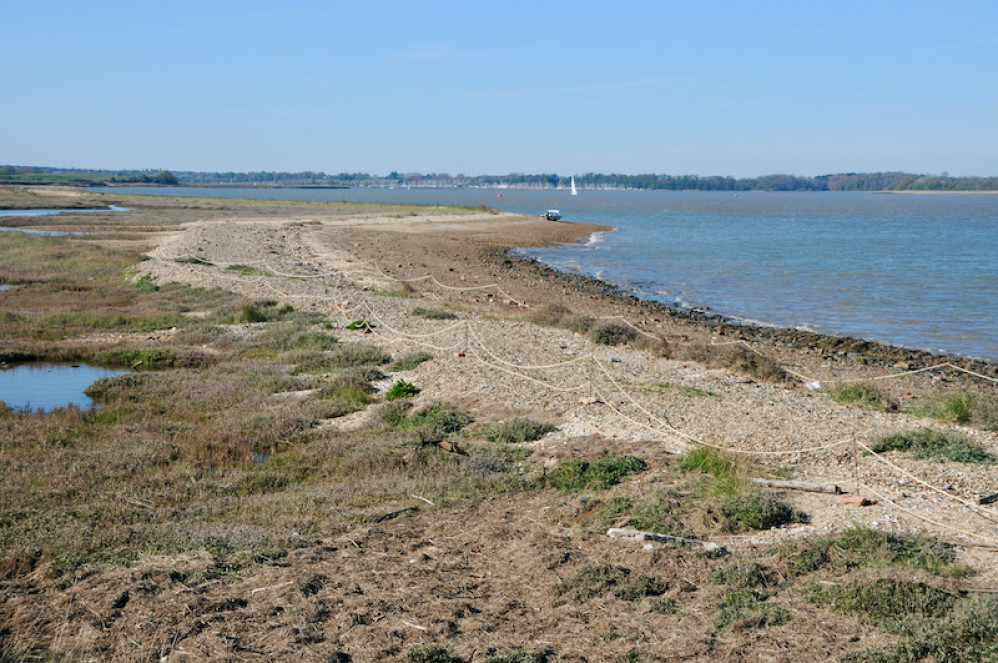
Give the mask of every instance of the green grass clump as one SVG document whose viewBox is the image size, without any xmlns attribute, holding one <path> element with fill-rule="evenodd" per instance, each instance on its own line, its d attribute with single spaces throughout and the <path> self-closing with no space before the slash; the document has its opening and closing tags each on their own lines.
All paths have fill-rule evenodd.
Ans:
<svg viewBox="0 0 998 663">
<path fill-rule="evenodd" d="M 890 647 L 871 649 L 858 654 L 854 658 L 872 663 L 920 663 L 924 661 L 932 661 L 940 663 L 960 663 L 968 660 L 977 663 L 998 663 L 998 597 L 982 598 L 966 598 L 956 602 L 952 609 L 942 617 L 909 616 L 892 625 L 890 630 L 902 637 L 901 643 Z"/>
<path fill-rule="evenodd" d="M 710 579 L 713 584 L 732 586 L 740 589 L 775 586 L 778 582 L 776 575 L 772 570 L 764 566 L 754 559 L 746 557 L 738 557 L 711 574 Z"/>
<path fill-rule="evenodd" d="M 420 390 L 413 384 L 404 380 L 397 380 L 385 394 L 385 400 L 392 401 L 397 399 L 408 398 L 417 395 Z"/>
<path fill-rule="evenodd" d="M 743 630 L 781 625 L 787 623 L 790 617 L 788 612 L 781 606 L 768 603 L 771 593 L 750 589 L 744 589 L 726 594 L 722 600 L 718 616 L 714 623 L 715 628 L 719 630 L 731 627 Z"/>
<path fill-rule="evenodd" d="M 986 430 L 998 432 L 998 394 L 994 393 L 988 393 L 979 395 L 976 401 L 971 421 L 972 424 Z"/>
<path fill-rule="evenodd" d="M 226 266 L 225 271 L 231 272 L 246 276 L 272 276 L 273 274 L 267 270 L 263 270 L 245 265 L 239 264 L 234 264 Z"/>
<path fill-rule="evenodd" d="M 276 300 L 262 300 L 249 303 L 243 303 L 236 312 L 223 321 L 233 324 L 260 323 L 281 320 L 286 318 L 295 311 L 290 304 L 280 305 Z"/>
<path fill-rule="evenodd" d="M 917 430 L 898 433 L 877 438 L 870 446 L 873 451 L 879 453 L 890 451 L 909 451 L 914 453 L 916 457 L 935 460 L 972 463 L 994 463 L 997 459 L 993 455 L 961 433 L 954 431 L 940 431 L 928 428 L 922 428 Z"/>
<path fill-rule="evenodd" d="M 809 588 L 808 598 L 811 602 L 828 607 L 836 611 L 857 613 L 861 618 L 879 626 L 893 626 L 899 620 L 911 615 L 916 615 L 929 618 L 939 618 L 951 611 L 959 597 L 950 591 L 922 583 L 882 578 L 874 581 L 857 581 L 834 585 L 814 585 Z"/>
<path fill-rule="evenodd" d="M 954 663 L 969 661 L 995 663 L 998 657 L 998 598 L 968 598 L 950 590 L 919 582 L 883 578 L 872 581 L 860 580 L 837 585 L 812 585 L 806 595 L 809 601 L 839 612 L 851 613 L 881 629 L 900 637 L 899 643 L 883 648 L 873 648 L 854 654 L 849 658 L 876 663 L 919 663 L 923 661 Z"/>
<path fill-rule="evenodd" d="M 406 400 L 395 400 L 384 405 L 375 416 L 375 422 L 392 431 L 406 432 L 415 431 L 423 442 L 440 441 L 448 435 L 459 432 L 473 421 L 471 416 L 457 409 L 453 405 L 442 402 L 434 402 L 414 412 L 410 412 L 413 404 Z"/>
<path fill-rule="evenodd" d="M 834 384 L 827 389 L 828 396 L 839 403 L 853 405 L 876 411 L 887 412 L 894 409 L 888 397 L 881 390 L 874 386 L 863 384 Z"/>
<path fill-rule="evenodd" d="M 421 364 L 434 358 L 432 354 L 424 351 L 418 351 L 403 355 L 395 360 L 387 369 L 391 372 L 397 372 L 413 370 Z"/>
<path fill-rule="evenodd" d="M 597 344 L 615 346 L 624 344 L 635 340 L 637 336 L 636 330 L 632 327 L 624 323 L 613 321 L 609 321 L 599 324 L 590 330 L 590 335 L 593 342 Z"/>
<path fill-rule="evenodd" d="M 575 313 L 563 305 L 547 305 L 533 311 L 528 319 L 535 324 L 557 327 L 571 330 L 576 333 L 584 334 L 590 331 L 595 323 L 593 318 Z"/>
<path fill-rule="evenodd" d="M 425 442 L 436 442 L 442 440 L 447 436 L 460 431 L 472 422 L 471 416 L 445 403 L 435 402 L 419 410 L 408 417 L 408 426 L 419 431 L 421 440 Z"/>
<path fill-rule="evenodd" d="M 660 596 L 667 591 L 668 585 L 648 576 L 635 574 L 625 567 L 610 565 L 594 565 L 585 567 L 563 581 L 554 586 L 553 591 L 557 597 L 565 597 L 572 601 L 581 601 L 610 592 L 618 598 L 628 601 L 636 601 L 646 596 Z"/>
<path fill-rule="evenodd" d="M 733 495 L 741 493 L 746 489 L 747 483 L 733 457 L 724 451 L 704 445 L 699 445 L 691 448 L 677 460 L 676 467 L 682 473 L 702 473 L 712 476 L 708 491 L 716 495 Z"/>
<path fill-rule="evenodd" d="M 841 572 L 868 566 L 881 567 L 897 566 L 923 570 L 940 576 L 957 576 L 966 574 L 967 569 L 955 563 L 956 555 L 952 545 L 936 539 L 917 535 L 886 532 L 863 526 L 856 526 L 826 537 L 819 537 L 797 542 L 789 541 L 775 545 L 774 551 L 782 561 L 786 563 L 789 577 L 795 577 L 822 569 L 830 569 L 836 572 Z"/>
<path fill-rule="evenodd" d="M 485 427 L 482 435 L 489 441 L 502 444 L 513 444 L 534 441 L 558 429 L 554 426 L 549 424 L 537 422 L 528 418 L 517 418 L 511 421 L 490 424 Z"/>
<path fill-rule="evenodd" d="M 174 259 L 174 262 L 182 264 L 193 264 L 207 266 L 213 266 L 214 263 L 203 259 L 191 256 L 183 256 Z"/>
<path fill-rule="evenodd" d="M 195 348 L 185 347 L 160 346 L 149 348 L 116 348 L 97 352 L 93 356 L 93 360 L 96 364 L 111 366 L 139 367 L 144 370 L 176 368 L 197 368 L 209 366 L 219 361 L 217 356 Z"/>
<path fill-rule="evenodd" d="M 131 286 L 138 291 L 146 294 L 150 294 L 158 291 L 160 287 L 152 276 L 145 274 L 131 282 Z"/>
<path fill-rule="evenodd" d="M 404 659 L 410 663 L 463 663 L 463 659 L 452 655 L 444 648 L 437 645 L 414 645 L 408 649 Z"/>
<path fill-rule="evenodd" d="M 342 415 L 359 409 L 372 401 L 373 387 L 363 376 L 355 373 L 344 373 L 321 385 L 318 396 L 322 399 L 332 401 L 343 407 Z"/>
<path fill-rule="evenodd" d="M 667 489 L 658 491 L 642 499 L 635 505 L 627 524 L 640 530 L 664 534 L 680 536 L 688 536 L 687 527 L 684 523 L 686 512 L 686 496 L 677 491 Z M 626 510 L 630 510 L 630 503 L 626 503 Z M 619 507 L 625 507 L 624 503 L 619 503 Z M 609 516 L 617 516 L 621 514 L 608 514 Z"/>
<path fill-rule="evenodd" d="M 386 351 L 379 347 L 361 343 L 354 343 L 340 345 L 330 352 L 327 358 L 327 365 L 338 368 L 345 368 L 363 366 L 381 366 L 387 364 L 392 360 L 392 356 Z"/>
<path fill-rule="evenodd" d="M 974 394 L 963 389 L 959 389 L 929 396 L 911 405 L 907 411 L 916 416 L 927 417 L 950 423 L 966 424 L 970 422 L 977 399 Z"/>
<path fill-rule="evenodd" d="M 435 308 L 415 307 L 412 312 L 414 316 L 432 320 L 452 320 L 457 318 L 457 316 L 454 312 Z"/>
<path fill-rule="evenodd" d="M 563 462 L 548 475 L 549 484 L 560 490 L 567 492 L 579 492 L 585 490 L 604 490 L 618 483 L 628 475 L 643 470 L 647 465 L 640 459 L 633 456 L 617 456 L 608 454 L 592 462 L 581 459 L 569 459 Z"/>
<path fill-rule="evenodd" d="M 719 509 L 721 518 L 719 524 L 722 530 L 729 532 L 739 532 L 768 529 L 802 521 L 804 516 L 787 501 L 778 495 L 767 491 L 755 490 L 744 494 L 726 495 L 720 499 Z"/>
<path fill-rule="evenodd" d="M 485 659 L 487 663 L 548 663 L 554 654 L 552 650 L 544 650 L 532 651 L 516 650 L 506 654 L 489 656 Z"/>
</svg>

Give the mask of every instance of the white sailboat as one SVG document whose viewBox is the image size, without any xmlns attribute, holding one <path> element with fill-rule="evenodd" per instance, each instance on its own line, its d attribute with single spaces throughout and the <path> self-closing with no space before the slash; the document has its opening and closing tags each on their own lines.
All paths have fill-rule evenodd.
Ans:
<svg viewBox="0 0 998 663">
<path fill-rule="evenodd" d="M 572 197 L 577 195 L 577 191 L 574 179 L 574 175 L 571 178 L 571 193 Z"/>
</svg>

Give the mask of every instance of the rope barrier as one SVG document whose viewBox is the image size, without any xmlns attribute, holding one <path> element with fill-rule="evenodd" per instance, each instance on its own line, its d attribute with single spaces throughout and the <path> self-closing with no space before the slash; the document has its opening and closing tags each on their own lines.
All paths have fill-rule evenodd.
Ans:
<svg viewBox="0 0 998 663">
<path fill-rule="evenodd" d="M 909 472 L 857 440 L 847 440 L 810 447 L 775 451 L 739 449 L 704 441 L 686 433 L 652 412 L 627 391 L 594 353 L 551 364 L 518 364 L 504 359 L 490 349 L 490 345 L 474 328 L 470 321 L 464 320 L 439 330 L 423 334 L 408 333 L 389 323 L 368 300 L 362 298 L 358 304 L 347 308 L 337 301 L 331 310 L 342 316 L 355 311 L 366 311 L 390 336 L 370 327 L 371 333 L 388 342 L 401 340 L 448 353 L 461 347 L 461 339 L 451 346 L 438 346 L 426 340 L 465 328 L 464 346 L 467 352 L 482 365 L 559 393 L 575 393 L 588 391 L 622 419 L 649 431 L 676 439 L 685 447 L 696 444 L 735 454 L 766 456 L 802 455 L 828 451 L 853 443 L 854 450 L 863 449 L 876 461 L 885 465 L 927 489 L 944 496 L 970 509 L 973 514 L 993 523 L 998 521 L 972 502 L 932 484 Z M 270 268 L 266 259 L 235 263 L 201 262 L 203 266 L 224 269 L 236 265 L 265 264 L 271 273 L 267 275 L 230 274 L 222 273 L 220 277 L 249 286 L 262 286 L 287 299 L 312 300 L 316 303 L 329 302 L 330 295 L 293 294 L 276 288 L 270 274 L 281 278 L 310 279 L 335 277 L 342 278 L 349 272 L 372 272 L 389 280 L 402 283 L 427 281 L 446 291 L 475 291 L 494 290 L 514 305 L 530 307 L 512 297 L 495 283 L 483 285 L 455 287 L 442 283 L 433 275 L 404 279 L 394 277 L 384 272 L 375 261 L 365 261 L 373 267 L 331 271 L 320 274 L 295 274 Z M 615 405 L 594 383 L 591 372 L 587 367 L 588 385 L 579 380 L 579 386 L 563 387 L 523 373 L 530 370 L 545 371 L 569 367 L 577 364 L 598 368 L 609 383 L 635 408 L 650 420 L 654 425 L 636 419 Z M 938 527 L 975 539 L 988 541 L 998 546 L 998 539 L 947 524 L 920 514 L 899 504 L 865 482 L 859 483 L 858 466 L 854 464 L 854 481 L 872 494 L 900 511 Z M 947 361 L 936 365 L 887 375 L 840 379 L 842 383 L 893 379 L 948 368 L 996 384 L 998 380 Z M 618 320 L 640 333 L 651 338 L 659 337 L 642 329 L 623 316 L 598 317 L 602 320 Z M 767 356 L 742 339 L 730 342 L 710 343 L 712 347 L 740 345 L 761 356 Z M 787 373 L 805 381 L 816 381 L 810 377 L 783 366 Z M 169 261 L 158 249 L 149 256 L 164 263 Z M 334 300 L 345 285 L 337 283 L 331 286 Z M 196 256 L 186 255 L 171 260 L 178 263 L 182 257 L 199 260 Z"/>
<path fill-rule="evenodd" d="M 971 509 L 977 516 L 998 524 L 998 520 L 985 512 L 979 505 L 969 501 L 931 484 L 925 481 L 894 463 L 860 441 L 856 440 L 856 446 L 866 451 L 869 456 L 886 465 L 923 486 L 932 490 L 948 498 L 956 501 Z"/>
<path fill-rule="evenodd" d="M 985 535 L 952 526 L 920 514 L 912 510 L 902 506 L 896 502 L 864 482 L 861 486 L 880 500 L 905 513 L 923 521 L 944 529 L 965 535 L 974 538 L 989 541 L 993 546 L 998 547 L 998 539 Z"/>
<path fill-rule="evenodd" d="M 530 365 L 518 364 L 504 360 L 492 352 L 474 329 L 469 322 L 468 327 L 470 333 L 486 353 L 493 359 L 503 364 L 516 368 L 526 370 L 542 370 L 559 368 L 581 362 L 588 358 L 582 356 L 555 363 L 543 365 Z"/>
<path fill-rule="evenodd" d="M 551 384 L 528 375 L 517 372 L 498 364 L 492 364 L 479 355 L 473 347 L 469 347 L 468 352 L 484 365 L 489 367 L 506 373 L 535 383 L 549 389 L 563 393 L 570 393 L 582 391 L 582 387 L 561 387 Z"/>
</svg>

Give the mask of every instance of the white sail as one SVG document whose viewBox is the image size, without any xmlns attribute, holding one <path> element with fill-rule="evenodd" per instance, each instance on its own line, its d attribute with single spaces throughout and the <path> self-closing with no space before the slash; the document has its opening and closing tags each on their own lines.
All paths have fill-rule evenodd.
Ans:
<svg viewBox="0 0 998 663">
<path fill-rule="evenodd" d="M 575 196 L 576 194 L 577 196 L 577 191 L 574 179 L 574 175 L 571 178 L 571 195 Z"/>
</svg>

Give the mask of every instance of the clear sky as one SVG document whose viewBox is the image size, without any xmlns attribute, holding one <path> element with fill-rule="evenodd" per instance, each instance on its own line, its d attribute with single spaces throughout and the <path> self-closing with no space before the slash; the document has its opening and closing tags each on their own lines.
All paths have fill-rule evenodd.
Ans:
<svg viewBox="0 0 998 663">
<path fill-rule="evenodd" d="M 381 1 L 255 0 L 195 2 L 0 0 L 0 41 L 5 55 L 0 74 L 0 163 L 90 168 L 228 171 L 423 172 L 478 174 L 619 172 L 748 176 L 776 173 L 804 175 L 885 170 L 961 175 L 998 175 L 998 0 L 716 1 Z"/>
</svg>

